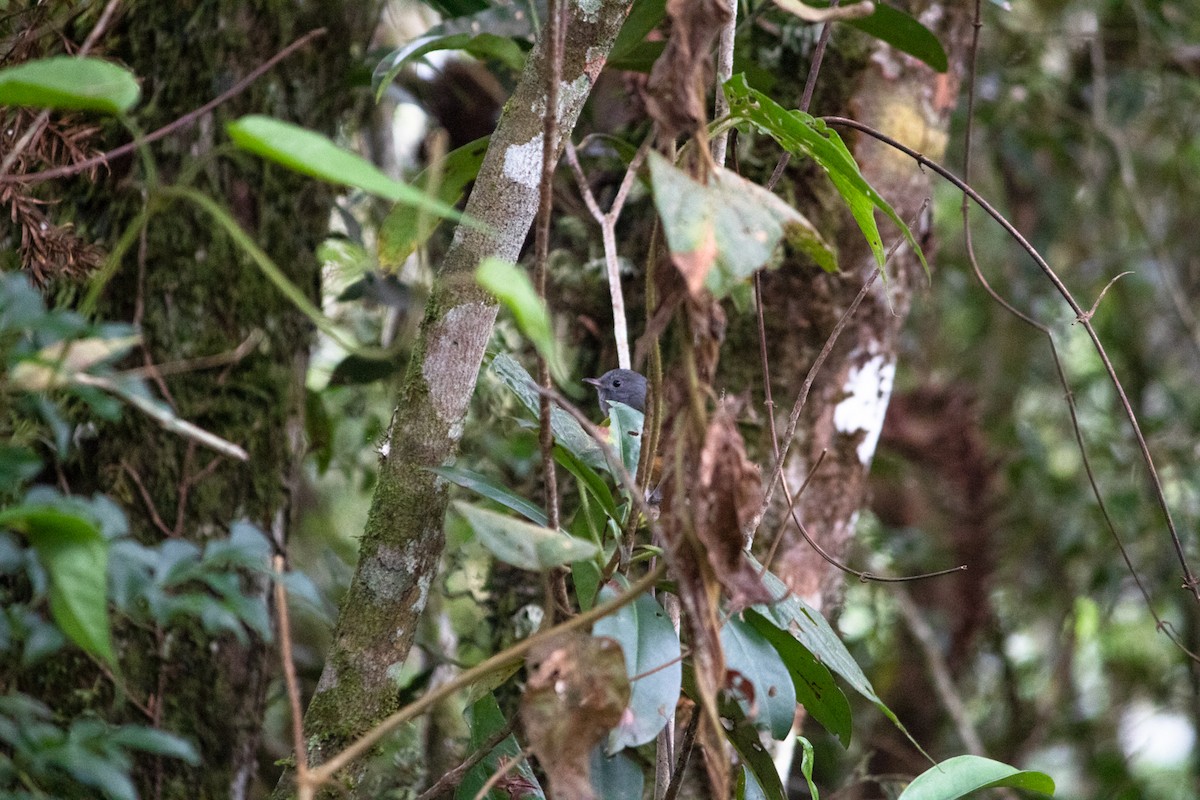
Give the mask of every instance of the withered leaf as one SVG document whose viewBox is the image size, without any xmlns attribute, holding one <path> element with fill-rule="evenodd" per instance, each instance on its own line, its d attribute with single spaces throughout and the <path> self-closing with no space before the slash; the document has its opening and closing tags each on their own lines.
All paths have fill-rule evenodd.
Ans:
<svg viewBox="0 0 1200 800">
<path fill-rule="evenodd" d="M 707 117 L 705 88 L 709 75 L 712 44 L 732 14 L 727 0 L 668 0 L 666 10 L 671 22 L 670 35 L 666 47 L 652 69 L 647 85 L 646 104 L 648 113 L 658 123 L 666 136 L 673 138 L 682 133 L 694 134 L 705 124 Z"/>
<path fill-rule="evenodd" d="M 757 572 L 745 558 L 742 530 L 760 507 L 762 496 L 761 478 L 758 467 L 747 458 L 743 439 L 737 429 L 732 413 L 723 404 L 710 421 L 700 455 L 699 483 L 694 502 L 697 508 L 695 518 L 697 536 L 705 547 L 709 562 L 734 607 L 739 609 L 751 604 L 772 602 L 773 597 L 763 584 Z"/>
<path fill-rule="evenodd" d="M 528 664 L 529 676 L 522 704 L 522 714 L 531 747 L 548 775 L 552 797 L 594 800 L 595 796 L 589 777 L 589 753 L 619 722 L 629 702 L 631 691 L 621 646 L 609 637 L 594 637 L 579 633 L 570 633 L 554 638 L 531 651 Z"/>
</svg>

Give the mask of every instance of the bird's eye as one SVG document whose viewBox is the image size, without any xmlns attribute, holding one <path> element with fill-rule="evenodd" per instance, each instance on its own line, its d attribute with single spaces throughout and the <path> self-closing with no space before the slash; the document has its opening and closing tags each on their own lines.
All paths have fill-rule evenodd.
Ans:
<svg viewBox="0 0 1200 800">
<path fill-rule="evenodd" d="M 613 381 L 613 386 L 614 388 L 618 388 L 621 386 L 621 382 L 618 378 Z"/>
</svg>

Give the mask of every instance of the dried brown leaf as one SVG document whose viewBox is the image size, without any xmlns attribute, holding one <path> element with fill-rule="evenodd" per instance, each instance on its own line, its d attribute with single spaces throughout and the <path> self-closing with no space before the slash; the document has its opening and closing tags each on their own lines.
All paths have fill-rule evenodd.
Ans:
<svg viewBox="0 0 1200 800">
<path fill-rule="evenodd" d="M 707 115 L 705 90 L 711 68 L 711 48 L 721 29 L 730 18 L 731 11 L 727 0 L 668 0 L 666 10 L 671 22 L 671 31 L 666 47 L 652 69 L 648 82 L 645 100 L 648 112 L 668 137 L 677 137 L 680 133 L 695 134 L 706 123 Z"/>
<path fill-rule="evenodd" d="M 700 454 L 698 491 L 694 500 L 697 536 L 704 546 L 709 562 L 735 608 L 742 608 L 753 603 L 770 602 L 773 598 L 745 557 L 742 531 L 761 505 L 762 488 L 759 468 L 747 458 L 743 439 L 737 429 L 734 417 L 724 403 L 710 422 Z"/>
<path fill-rule="evenodd" d="M 623 652 L 618 642 L 610 638 L 571 633 L 556 638 L 531 651 L 528 665 L 529 676 L 522 704 L 522 715 L 531 745 L 549 779 L 552 797 L 593 800 L 595 796 L 589 777 L 589 758 L 591 750 L 619 723 L 630 699 L 630 689 Z"/>
</svg>

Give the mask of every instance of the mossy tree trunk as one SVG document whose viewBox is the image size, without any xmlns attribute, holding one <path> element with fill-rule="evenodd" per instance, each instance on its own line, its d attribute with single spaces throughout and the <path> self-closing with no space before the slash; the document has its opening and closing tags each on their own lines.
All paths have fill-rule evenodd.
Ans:
<svg viewBox="0 0 1200 800">
<path fill-rule="evenodd" d="M 216 455 L 128 410 L 117 424 L 103 426 L 68 470 L 73 492 L 104 491 L 123 504 L 135 536 L 150 543 L 172 536 L 196 542 L 227 536 L 230 524 L 242 518 L 262 528 L 281 546 L 287 535 L 290 491 L 303 450 L 304 381 L 312 326 L 203 212 L 180 201 L 150 216 L 140 243 L 132 248 L 104 289 L 97 318 L 138 323 L 146 343 L 137 360 L 158 364 L 229 352 L 253 334 L 261 343 L 235 364 L 160 377 L 153 384 L 180 416 L 247 449 L 246 464 Z M 269 114 L 330 135 L 360 97 L 347 82 L 354 56 L 362 54 L 375 23 L 380 2 L 183 0 L 123 4 L 99 51 L 128 65 L 143 81 L 143 100 L 135 112 L 136 124 L 147 132 L 200 107 L 306 32 L 324 27 L 327 34 L 282 62 L 242 94 L 149 150 L 160 184 L 190 185 L 222 204 L 296 284 L 316 300 L 320 275 L 313 248 L 326 233 L 334 191 L 225 147 L 224 123 L 246 113 Z M 117 714 L 124 721 L 155 724 L 196 741 L 203 765 L 192 769 L 173 759 L 147 759 L 135 772 L 142 798 L 245 798 L 259 772 L 258 749 L 267 684 L 275 669 L 275 650 L 256 638 L 243 644 L 231 636 L 212 637 L 196 626 L 126 636 L 119 652 L 130 692 L 155 713 L 152 721 L 126 705 Z M 111 246 L 144 206 L 143 189 L 156 185 L 139 158 L 120 160 L 97 183 L 75 187 L 76 219 L 87 220 L 95 239 Z M 77 684 L 94 678 L 95 667 L 84 661 L 71 679 Z"/>
</svg>

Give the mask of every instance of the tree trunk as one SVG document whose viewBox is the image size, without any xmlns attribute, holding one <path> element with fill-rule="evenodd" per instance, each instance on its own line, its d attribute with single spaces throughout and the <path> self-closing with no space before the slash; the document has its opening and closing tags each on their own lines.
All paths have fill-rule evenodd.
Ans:
<svg viewBox="0 0 1200 800">
<path fill-rule="evenodd" d="M 447 485 L 428 470 L 453 461 L 467 410 L 497 310 L 494 300 L 475 284 L 473 274 L 481 259 L 490 256 L 516 262 L 536 212 L 542 156 L 543 116 L 547 63 L 539 41 L 494 133 L 465 213 L 489 228 L 460 226 L 437 275 L 420 334 L 398 396 L 389 439 L 350 590 L 343 604 L 330 654 L 304 721 L 311 763 L 321 763 L 397 709 L 398 692 L 392 676 L 406 658 L 444 547 L 443 520 L 447 504 Z M 558 105 L 559 153 L 570 134 L 627 12 L 630 0 L 609 0 L 598 7 L 570 4 Z M 360 768 L 346 779 L 355 788 L 364 774 Z"/>
<path fill-rule="evenodd" d="M 172 536 L 200 543 L 228 535 L 230 523 L 244 518 L 270 534 L 281 549 L 287 534 L 289 494 L 303 449 L 304 382 L 312 325 L 202 211 L 179 201 L 151 216 L 139 245 L 133 246 L 105 288 L 95 315 L 104 321 L 131 321 L 140 326 L 145 343 L 136 360 L 151 365 L 231 351 L 253 333 L 262 343 L 237 364 L 161 377 L 152 383 L 180 416 L 247 449 L 251 460 L 243 464 L 205 450 L 127 408 L 119 422 L 103 426 L 66 471 L 73 492 L 105 491 L 123 504 L 135 536 L 146 543 Z M 126 63 L 143 81 L 143 100 L 134 113 L 139 127 L 148 132 L 201 106 L 291 42 L 314 28 L 327 27 L 327 35 L 288 58 L 239 96 L 149 150 L 162 185 L 182 181 L 221 202 L 297 285 L 316 301 L 319 271 L 313 252 L 326 230 L 334 191 L 253 157 L 215 155 L 226 122 L 246 113 L 267 113 L 328 134 L 357 98 L 344 90 L 352 49 L 368 40 L 379 3 L 184 2 L 133 3 L 121 8 L 98 53 Z M 175 759 L 149 759 L 135 773 L 141 797 L 245 798 L 258 771 L 258 744 L 267 684 L 276 659 L 273 650 L 255 637 L 243 645 L 231 636 L 210 637 L 197 622 L 148 634 L 129 631 L 119 647 L 126 681 L 135 698 L 155 711 L 151 721 L 126 705 L 116 721 L 150 723 L 193 739 L 198 746 L 202 766 L 192 768 Z M 76 185 L 77 217 L 110 247 L 145 205 L 143 161 L 134 158 L 117 161 L 102 181 Z M 95 666 L 81 659 L 73 674 L 56 676 L 71 686 L 94 681 Z M 263 581 L 252 589 L 267 595 Z"/>
<path fill-rule="evenodd" d="M 913 289 L 926 280 L 917 256 L 903 243 L 887 266 L 887 283 L 878 280 L 840 336 L 812 385 L 784 470 L 788 485 L 795 492 L 823 453 L 827 455 L 795 507 L 808 532 L 831 556 L 842 557 L 854 531 L 895 376 L 898 338 L 909 308 Z M 844 56 L 827 59 L 818 82 L 833 87 L 818 95 L 811 114 L 843 113 L 895 137 L 936 160 L 944 153 L 950 114 L 957 102 L 969 44 L 970 10 L 953 4 L 929 3 L 914 11 L 938 36 L 946 50 L 951 68 L 943 75 L 875 40 L 858 68 L 843 63 Z M 847 211 L 834 221 L 825 213 L 824 234 L 838 246 L 840 273 L 830 274 L 792 261 L 762 276 L 765 325 L 777 430 L 783 436 L 788 415 L 808 372 L 841 317 L 877 266 L 864 238 Z M 919 242 L 928 246 L 929 216 L 922 210 L 931 193 L 929 178 L 913 161 L 872 139 L 842 131 L 864 175 L 912 229 Z M 786 504 L 782 490 L 773 495 L 774 511 L 760 529 L 758 545 L 765 546 L 782 529 L 783 539 L 773 567 L 796 593 L 817 609 L 829 610 L 839 602 L 845 575 L 827 563 L 804 539 L 792 519 L 782 519 Z M 723 359 L 729 387 L 753 387 L 760 399 L 762 382 L 755 319 L 743 314 L 731 328 L 730 342 L 743 356 Z M 793 184 L 780 187 L 783 195 L 816 198 L 827 190 L 812 166 L 800 164 L 789 173 Z M 886 249 L 901 236 L 891 224 L 881 227 Z M 821 219 L 823 202 L 812 199 L 813 219 Z M 786 89 L 776 88 L 782 103 Z"/>
</svg>

